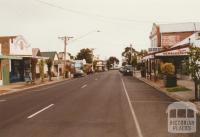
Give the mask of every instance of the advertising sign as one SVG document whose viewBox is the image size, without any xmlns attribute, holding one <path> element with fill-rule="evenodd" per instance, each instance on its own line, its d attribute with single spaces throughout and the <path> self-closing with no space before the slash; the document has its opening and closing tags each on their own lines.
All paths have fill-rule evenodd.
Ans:
<svg viewBox="0 0 200 137">
<path fill-rule="evenodd" d="M 179 36 L 173 35 L 169 35 L 171 36 L 162 36 L 161 40 L 162 46 L 163 47 L 167 47 L 172 46 L 179 42 L 180 40 Z"/>
<path fill-rule="evenodd" d="M 184 49 L 179 49 L 167 51 L 155 54 L 155 56 L 184 56 L 188 55 L 189 49 L 190 48 L 182 48 Z"/>
<path fill-rule="evenodd" d="M 32 53 L 32 49 L 25 39 L 21 36 L 17 36 L 13 41 L 14 42 L 10 42 L 10 55 L 30 55 L 31 57 Z"/>
</svg>

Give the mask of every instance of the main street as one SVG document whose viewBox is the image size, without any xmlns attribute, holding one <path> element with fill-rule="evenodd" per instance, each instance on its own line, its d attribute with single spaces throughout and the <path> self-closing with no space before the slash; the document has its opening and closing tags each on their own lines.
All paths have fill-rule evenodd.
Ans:
<svg viewBox="0 0 200 137">
<path fill-rule="evenodd" d="M 175 101 L 162 93 L 142 82 L 130 76 L 123 77 L 118 71 L 110 71 L 108 72 L 99 73 L 80 78 L 66 81 L 49 86 L 45 86 L 8 95 L 0 96 L 0 137 L 197 137 L 200 133 L 192 134 L 171 134 L 167 132 L 167 118 L 166 109 L 169 104 Z"/>
</svg>

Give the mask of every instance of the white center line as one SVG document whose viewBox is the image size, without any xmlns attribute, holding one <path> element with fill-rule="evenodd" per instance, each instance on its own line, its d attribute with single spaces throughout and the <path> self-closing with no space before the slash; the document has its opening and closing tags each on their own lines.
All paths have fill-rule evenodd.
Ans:
<svg viewBox="0 0 200 137">
<path fill-rule="evenodd" d="M 88 87 L 87 86 L 87 84 L 86 84 L 81 87 L 82 88 Z"/>
<path fill-rule="evenodd" d="M 33 118 L 33 117 L 42 112 L 48 109 L 54 105 L 55 104 L 52 104 L 42 109 L 31 115 L 26 118 L 28 119 Z"/>
<path fill-rule="evenodd" d="M 125 93 L 127 98 L 128 102 L 132 115 L 133 118 L 135 123 L 138 134 L 138 137 L 143 137 L 143 134 L 142 134 L 140 126 L 135 112 L 131 103 L 130 98 L 127 91 L 125 84 L 122 78 L 121 79 Z"/>
</svg>

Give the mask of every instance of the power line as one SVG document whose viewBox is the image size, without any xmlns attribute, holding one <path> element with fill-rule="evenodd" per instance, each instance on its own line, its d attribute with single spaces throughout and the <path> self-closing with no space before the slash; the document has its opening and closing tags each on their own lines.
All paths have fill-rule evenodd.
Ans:
<svg viewBox="0 0 200 137">
<path fill-rule="evenodd" d="M 61 6 L 55 4 L 40 0 L 35 0 L 35 1 L 48 6 L 59 9 L 65 11 L 75 14 L 78 14 L 84 16 L 88 16 L 97 18 L 110 20 L 119 21 L 127 22 L 142 23 L 153 23 L 153 21 L 138 20 L 132 19 L 122 18 L 114 17 L 106 16 L 99 14 L 88 13 L 83 11 L 80 11 L 68 8 L 65 8 Z"/>
</svg>

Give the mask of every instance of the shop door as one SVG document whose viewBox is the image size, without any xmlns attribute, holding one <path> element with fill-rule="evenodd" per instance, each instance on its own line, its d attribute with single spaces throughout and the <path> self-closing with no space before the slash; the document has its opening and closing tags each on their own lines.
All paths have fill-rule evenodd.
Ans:
<svg viewBox="0 0 200 137">
<path fill-rule="evenodd" d="M 9 83 L 9 71 L 7 67 L 6 66 L 2 66 L 2 73 L 3 85 L 8 85 Z"/>
</svg>

